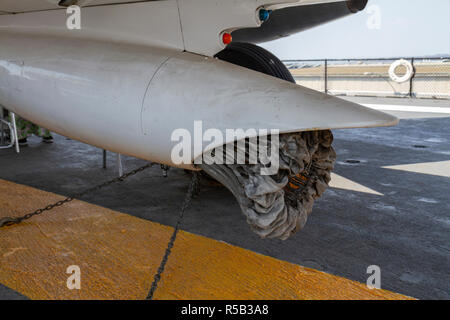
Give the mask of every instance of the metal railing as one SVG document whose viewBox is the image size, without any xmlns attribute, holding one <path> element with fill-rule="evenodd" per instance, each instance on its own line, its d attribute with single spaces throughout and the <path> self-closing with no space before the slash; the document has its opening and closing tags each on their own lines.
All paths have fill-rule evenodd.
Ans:
<svg viewBox="0 0 450 320">
<path fill-rule="evenodd" d="M 15 147 L 16 152 L 18 153 L 20 152 L 17 134 L 16 118 L 14 113 L 10 112 L 8 117 L 4 117 L 7 113 L 5 109 L 0 105 L 0 149 L 3 149 Z"/>
<path fill-rule="evenodd" d="M 283 61 L 290 71 L 298 84 L 320 91 L 335 95 L 364 96 L 397 97 L 426 98 L 437 99 L 450 99 L 450 57 L 444 58 L 414 57 L 410 58 L 395 58 L 361 59 L 287 60 Z M 401 82 L 395 81 L 390 70 L 393 63 L 399 60 L 404 60 L 412 66 L 412 76 L 407 81 Z M 395 74 L 401 77 L 409 70 L 404 66 L 400 66 L 395 69 Z"/>
</svg>

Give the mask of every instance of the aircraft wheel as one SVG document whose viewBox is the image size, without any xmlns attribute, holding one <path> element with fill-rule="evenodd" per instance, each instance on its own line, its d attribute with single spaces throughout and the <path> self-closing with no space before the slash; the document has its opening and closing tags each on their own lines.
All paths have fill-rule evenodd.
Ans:
<svg viewBox="0 0 450 320">
<path fill-rule="evenodd" d="M 250 43 L 232 43 L 226 47 L 223 51 L 220 52 L 215 56 L 219 59 L 225 61 L 256 71 L 288 81 L 295 83 L 293 76 L 283 63 L 274 55 L 261 47 Z"/>
</svg>

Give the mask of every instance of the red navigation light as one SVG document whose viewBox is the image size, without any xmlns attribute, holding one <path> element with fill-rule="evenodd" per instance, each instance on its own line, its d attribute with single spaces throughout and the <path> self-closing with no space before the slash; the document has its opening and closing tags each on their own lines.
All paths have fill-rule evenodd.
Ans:
<svg viewBox="0 0 450 320">
<path fill-rule="evenodd" d="M 225 45 L 227 45 L 231 43 L 232 41 L 232 35 L 229 33 L 224 33 L 222 37 L 222 40 Z"/>
</svg>

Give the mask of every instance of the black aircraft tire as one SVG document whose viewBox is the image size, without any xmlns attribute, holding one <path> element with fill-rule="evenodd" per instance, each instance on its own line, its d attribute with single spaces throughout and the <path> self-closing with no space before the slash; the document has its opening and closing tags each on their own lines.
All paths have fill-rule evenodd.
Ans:
<svg viewBox="0 0 450 320">
<path fill-rule="evenodd" d="M 295 81 L 289 70 L 286 67 L 276 56 L 259 46 L 249 43 L 231 43 L 222 51 L 217 54 L 216 57 L 221 60 L 237 65 L 272 76 L 281 79 L 294 83 Z"/>
</svg>

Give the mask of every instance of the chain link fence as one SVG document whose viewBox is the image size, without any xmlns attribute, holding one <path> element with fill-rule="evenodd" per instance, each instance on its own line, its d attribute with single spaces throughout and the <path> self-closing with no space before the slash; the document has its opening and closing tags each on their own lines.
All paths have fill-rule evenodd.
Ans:
<svg viewBox="0 0 450 320">
<path fill-rule="evenodd" d="M 450 99 L 450 58 L 404 58 L 406 64 L 410 63 L 413 72 L 411 78 L 403 82 L 394 81 L 390 71 L 392 64 L 403 58 L 391 58 L 387 59 L 338 59 L 316 60 L 288 60 L 284 61 L 298 84 L 316 90 L 335 95 L 364 96 L 397 97 L 425 98 L 434 99 Z M 394 69 L 396 76 L 401 77 L 407 73 L 407 67 L 402 65 Z"/>
</svg>

